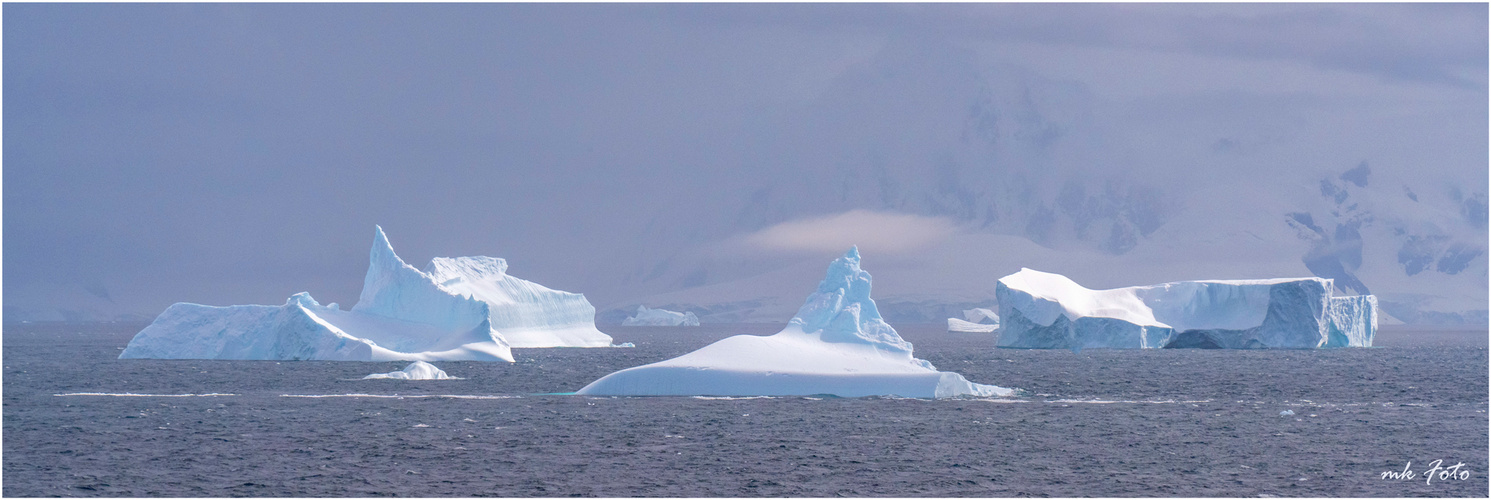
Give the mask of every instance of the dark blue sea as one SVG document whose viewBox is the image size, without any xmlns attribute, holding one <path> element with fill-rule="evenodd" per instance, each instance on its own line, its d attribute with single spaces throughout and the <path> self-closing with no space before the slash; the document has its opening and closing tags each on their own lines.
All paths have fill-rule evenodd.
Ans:
<svg viewBox="0 0 1491 500">
<path fill-rule="evenodd" d="M 3 496 L 126 496 L 130 497 L 323 496 L 881 497 L 1134 496 L 1486 497 L 1488 493 L 1488 331 L 1382 329 L 1375 348 L 1308 351 L 1118 350 L 1055 351 L 994 349 L 992 334 L 947 334 L 940 325 L 896 325 L 918 356 L 976 382 L 1025 389 L 1025 395 L 1013 399 L 782 398 L 592 398 L 564 395 L 612 371 L 677 356 L 732 334 L 772 334 L 782 325 L 708 325 L 696 328 L 602 327 L 619 342 L 633 342 L 635 349 L 515 349 L 516 363 L 436 362 L 460 381 L 360 380 L 363 375 L 400 369 L 407 363 L 117 360 L 118 353 L 144 324 L 6 324 L 3 335 Z"/>
</svg>

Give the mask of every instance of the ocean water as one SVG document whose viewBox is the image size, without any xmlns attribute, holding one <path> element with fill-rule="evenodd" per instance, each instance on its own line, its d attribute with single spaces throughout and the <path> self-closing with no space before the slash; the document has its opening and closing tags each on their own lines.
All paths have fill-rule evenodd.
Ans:
<svg viewBox="0 0 1491 500">
<path fill-rule="evenodd" d="M 138 360 L 114 359 L 141 324 L 6 325 L 3 335 L 3 491 L 4 496 L 408 496 L 951 497 L 976 496 L 1386 496 L 1485 497 L 1488 493 L 1488 331 L 1382 330 L 1376 348 L 1310 351 L 1120 350 L 1049 351 L 993 349 L 993 334 L 953 334 L 936 325 L 896 325 L 918 356 L 976 382 L 1024 389 L 1024 396 L 1006 399 L 788 398 L 591 398 L 563 395 L 615 370 L 673 357 L 732 334 L 772 334 L 783 325 L 708 325 L 696 328 L 610 327 L 602 329 L 635 349 L 515 349 L 516 363 L 436 362 L 459 381 L 360 380 L 363 375 L 400 369 L 406 363 Z M 1414 478 L 1382 477 L 1408 468 Z"/>
</svg>

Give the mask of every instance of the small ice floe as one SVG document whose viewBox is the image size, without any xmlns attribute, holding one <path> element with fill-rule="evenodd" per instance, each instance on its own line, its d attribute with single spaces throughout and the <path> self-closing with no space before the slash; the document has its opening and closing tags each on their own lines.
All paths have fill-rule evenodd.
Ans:
<svg viewBox="0 0 1491 500">
<path fill-rule="evenodd" d="M 1280 416 L 1291 416 L 1296 415 L 1294 414 L 1296 413 L 1291 410 L 1284 410 L 1279 413 Z"/>
<path fill-rule="evenodd" d="M 634 343 L 630 342 L 626 342 L 619 344 L 613 344 L 612 347 L 617 348 L 633 348 L 635 347 Z"/>
<path fill-rule="evenodd" d="M 460 378 L 450 376 L 443 371 L 431 364 L 421 361 L 415 361 L 402 370 L 386 373 L 371 374 L 362 378 L 367 379 L 389 379 L 412 380 L 451 380 Z"/>
</svg>

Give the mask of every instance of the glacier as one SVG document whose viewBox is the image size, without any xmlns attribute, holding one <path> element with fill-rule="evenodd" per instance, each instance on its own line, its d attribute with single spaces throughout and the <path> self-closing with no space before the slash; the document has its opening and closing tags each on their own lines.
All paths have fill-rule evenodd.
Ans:
<svg viewBox="0 0 1491 500">
<path fill-rule="evenodd" d="M 828 394 L 843 397 L 890 395 L 919 398 L 939 398 L 963 395 L 986 396 L 1010 396 L 1014 389 L 971 383 L 958 373 L 938 372 L 930 362 L 912 357 L 912 347 L 888 324 L 884 322 L 870 296 L 871 276 L 861 269 L 857 246 L 830 264 L 826 276 L 782 332 L 770 336 L 734 335 L 682 356 L 609 374 L 579 390 L 577 394 L 595 396 L 776 396 Z"/>
<path fill-rule="evenodd" d="M 1376 298 L 1372 295 L 1332 297 L 1333 280 L 1321 278 L 1189 281 L 1092 291 L 1064 276 L 1026 268 L 997 280 L 996 291 L 1002 325 L 997 347 L 1052 349 L 1114 348 L 1303 348 L 1370 347 L 1377 327 Z"/>
<path fill-rule="evenodd" d="M 999 316 L 991 310 L 986 308 L 975 308 L 962 311 L 965 319 L 947 318 L 948 332 L 979 333 L 992 332 L 999 328 Z"/>
<path fill-rule="evenodd" d="M 609 347 L 612 338 L 594 328 L 594 309 L 581 294 L 557 291 L 507 275 L 504 259 L 484 257 L 435 258 L 423 272 L 408 265 L 395 254 L 380 226 L 376 228 L 363 290 L 356 305 L 344 312 L 334 304 L 322 306 L 304 291 L 293 296 L 282 306 L 246 305 L 218 307 L 187 303 L 173 304 L 133 338 L 120 355 L 121 359 L 184 359 L 404 361 L 470 360 L 513 362 L 511 347 Z"/>
<path fill-rule="evenodd" d="M 431 364 L 421 361 L 415 361 L 401 370 L 387 373 L 378 373 L 367 375 L 362 379 L 387 379 L 410 380 L 452 380 L 460 378 L 449 376 L 447 373 Z"/>
<path fill-rule="evenodd" d="M 627 318 L 622 322 L 622 326 L 700 326 L 699 320 L 693 312 L 678 312 L 661 309 L 649 309 L 639 304 L 635 315 Z"/>
</svg>

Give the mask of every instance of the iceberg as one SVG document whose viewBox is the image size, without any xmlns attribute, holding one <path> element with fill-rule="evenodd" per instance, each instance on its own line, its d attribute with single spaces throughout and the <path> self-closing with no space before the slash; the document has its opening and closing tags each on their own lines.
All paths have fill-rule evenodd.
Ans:
<svg viewBox="0 0 1491 500">
<path fill-rule="evenodd" d="M 1375 296 L 1332 297 L 1333 280 L 1320 278 L 1190 281 L 1092 291 L 1061 275 L 1024 269 L 997 281 L 996 290 L 1002 324 L 998 347 L 1057 349 L 1112 348 L 1301 348 L 1370 347 L 1377 325 Z"/>
<path fill-rule="evenodd" d="M 948 327 L 947 331 L 951 332 L 968 333 L 986 333 L 995 331 L 998 327 L 998 324 L 983 324 L 971 322 L 955 318 L 947 318 Z"/>
<path fill-rule="evenodd" d="M 506 261 L 489 257 L 436 258 L 423 272 L 407 265 L 396 255 L 381 228 L 377 226 L 364 286 L 357 304 L 346 312 L 331 304 L 323 306 L 305 292 L 294 295 L 282 306 L 246 305 L 218 307 L 187 303 L 173 304 L 131 340 L 119 358 L 278 360 L 418 361 L 468 360 L 513 362 L 511 347 L 609 347 L 611 338 L 595 329 L 593 321 L 594 308 L 579 294 L 552 290 L 537 284 L 506 275 Z"/>
<path fill-rule="evenodd" d="M 650 396 L 682 395 L 693 396 L 776 396 L 828 394 L 843 397 L 890 395 L 920 398 L 937 398 L 963 395 L 986 396 L 1010 396 L 1014 389 L 971 383 L 959 374 L 937 371 L 930 362 L 912 357 L 912 346 L 883 320 L 870 296 L 871 276 L 861 269 L 858 248 L 852 248 L 828 267 L 827 275 L 784 330 L 771 336 L 736 335 L 676 358 L 623 370 L 605 376 L 576 392 L 581 395 Z"/>
<path fill-rule="evenodd" d="M 362 378 L 365 379 L 388 379 L 411 380 L 451 380 L 460 378 L 450 376 L 443 371 L 431 364 L 421 361 L 415 361 L 401 370 L 392 372 L 371 374 Z"/>
<path fill-rule="evenodd" d="M 132 339 L 120 355 L 120 359 L 325 360 L 342 361 L 453 360 L 512 361 L 509 346 L 482 321 L 468 330 L 340 310 L 317 303 L 307 292 L 293 295 L 284 306 L 243 305 L 218 307 L 187 303 L 173 304 Z"/>
<path fill-rule="evenodd" d="M 963 311 L 965 319 L 947 318 L 949 332 L 982 333 L 992 332 L 999 328 L 999 316 L 989 309 L 983 308 L 974 308 Z"/>
<path fill-rule="evenodd" d="M 635 315 L 627 318 L 623 321 L 622 326 L 700 326 L 699 321 L 693 312 L 685 312 L 681 313 L 662 309 L 649 309 L 640 304 Z"/>
<path fill-rule="evenodd" d="M 363 291 L 352 311 L 434 324 L 470 324 L 475 317 L 488 322 L 511 347 L 524 348 L 559 347 L 610 347 L 612 338 L 596 329 L 594 322 L 595 309 L 582 294 L 554 290 L 507 274 L 508 265 L 504 259 L 487 257 L 434 258 L 422 272 L 406 264 L 395 254 L 381 228 L 375 228 L 375 241 Z"/>
<path fill-rule="evenodd" d="M 999 316 L 991 310 L 986 308 L 975 308 L 962 311 L 967 322 L 982 324 L 998 324 L 1000 320 Z"/>
</svg>

